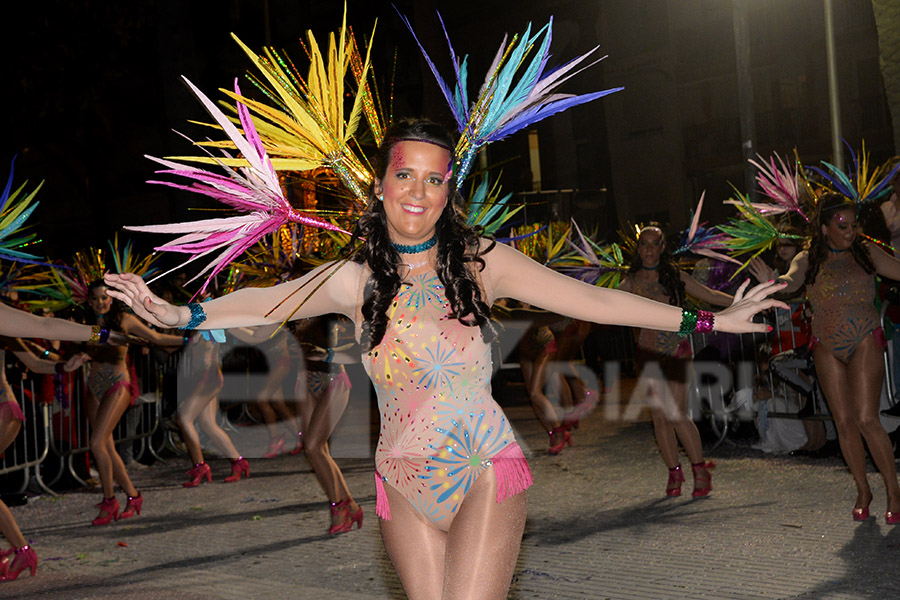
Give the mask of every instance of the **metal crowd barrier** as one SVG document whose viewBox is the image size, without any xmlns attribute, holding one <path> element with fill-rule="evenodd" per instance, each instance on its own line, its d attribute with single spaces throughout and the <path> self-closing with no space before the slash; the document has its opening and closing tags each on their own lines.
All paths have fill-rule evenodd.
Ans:
<svg viewBox="0 0 900 600">
<path fill-rule="evenodd" d="M 17 472 L 22 473 L 22 482 L 18 488 L 11 488 L 8 480 L 4 492 L 23 493 L 32 481 L 45 492 L 54 493 L 43 483 L 40 466 L 48 454 L 49 442 L 46 425 L 48 421 L 49 407 L 38 400 L 34 393 L 34 379 L 22 377 L 20 381 L 9 384 L 18 383 L 18 402 L 26 418 L 17 437 L 6 449 L 0 462 L 0 475 L 11 475 Z"/>
</svg>

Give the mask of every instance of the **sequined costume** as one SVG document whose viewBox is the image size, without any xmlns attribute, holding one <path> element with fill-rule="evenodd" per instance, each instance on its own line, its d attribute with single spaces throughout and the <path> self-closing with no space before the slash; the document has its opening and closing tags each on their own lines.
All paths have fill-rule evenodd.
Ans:
<svg viewBox="0 0 900 600">
<path fill-rule="evenodd" d="M 849 251 L 833 255 L 821 264 L 813 284 L 807 287 L 807 295 L 813 311 L 812 324 L 813 342 L 824 346 L 832 355 L 848 363 L 856 347 L 870 334 L 875 334 L 881 346 L 885 344 L 884 334 L 880 326 L 879 316 L 874 304 L 876 290 L 875 275 L 866 273 Z"/>
<path fill-rule="evenodd" d="M 6 378 L 5 359 L 6 352 L 0 349 L 0 420 L 5 420 L 14 419 L 24 421 L 25 417 L 17 401 L 14 393 L 9 383 Z"/>
<path fill-rule="evenodd" d="M 669 332 L 643 328 L 638 331 L 637 349 L 645 354 L 662 358 L 687 358 L 690 354 L 690 346 L 688 341 L 676 332 Z M 658 280 L 650 281 L 642 281 L 634 276 L 631 293 L 669 305 L 670 299 L 667 290 Z"/>
<path fill-rule="evenodd" d="M 468 490 L 480 475 L 493 465 L 497 481 L 497 502 L 526 489 L 532 481 L 528 466 L 505 415 L 491 395 L 490 383 L 492 372 L 491 350 L 477 327 L 467 327 L 451 316 L 443 285 L 433 270 L 409 274 L 389 308 L 389 323 L 381 343 L 363 355 L 362 362 L 375 387 L 381 418 L 381 429 L 376 451 L 377 514 L 387 520 L 391 516 L 383 485 L 391 486 L 404 496 L 415 509 L 441 530 L 447 531 Z M 363 267 L 360 282 L 361 291 L 369 270 Z M 363 323 L 358 313 L 357 324 Z"/>
<path fill-rule="evenodd" d="M 135 399 L 139 394 L 133 371 L 126 362 L 127 346 L 112 347 L 106 346 L 88 346 L 87 350 L 93 359 L 87 366 L 88 371 L 87 386 L 94 398 L 99 402 L 119 389 L 124 388 L 128 390 L 133 404 Z"/>
</svg>

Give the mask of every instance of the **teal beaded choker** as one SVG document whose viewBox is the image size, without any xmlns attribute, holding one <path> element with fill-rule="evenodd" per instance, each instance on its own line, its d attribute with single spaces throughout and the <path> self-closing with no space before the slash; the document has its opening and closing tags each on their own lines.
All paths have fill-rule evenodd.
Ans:
<svg viewBox="0 0 900 600">
<path fill-rule="evenodd" d="M 657 263 L 657 265 L 650 267 L 643 266 L 643 263 L 641 268 L 648 271 L 654 271 L 658 269 L 659 269 L 661 263 Z"/>
<path fill-rule="evenodd" d="M 829 251 L 836 254 L 845 252 L 850 248 L 842 249 L 838 249 L 831 247 L 826 241 L 826 246 Z"/>
<path fill-rule="evenodd" d="M 433 247 L 437 242 L 437 237 L 436 233 L 433 237 L 426 241 L 415 245 L 407 245 L 392 243 L 393 248 L 399 253 L 404 254 L 417 254 L 425 251 Z"/>
</svg>

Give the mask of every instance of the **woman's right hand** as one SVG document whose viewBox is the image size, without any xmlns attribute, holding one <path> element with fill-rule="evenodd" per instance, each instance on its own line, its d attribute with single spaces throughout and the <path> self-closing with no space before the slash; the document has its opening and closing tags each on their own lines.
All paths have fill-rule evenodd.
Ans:
<svg viewBox="0 0 900 600">
<path fill-rule="evenodd" d="M 190 317 L 188 308 L 173 305 L 153 294 L 140 276 L 131 273 L 117 274 L 107 273 L 104 277 L 104 282 L 109 286 L 108 295 L 125 303 L 141 318 L 158 327 L 169 329 L 181 327 L 188 323 Z"/>
<path fill-rule="evenodd" d="M 773 280 L 777 277 L 775 271 L 760 258 L 756 257 L 750 260 L 748 268 L 752 275 L 756 278 L 759 283 L 765 283 Z"/>
</svg>

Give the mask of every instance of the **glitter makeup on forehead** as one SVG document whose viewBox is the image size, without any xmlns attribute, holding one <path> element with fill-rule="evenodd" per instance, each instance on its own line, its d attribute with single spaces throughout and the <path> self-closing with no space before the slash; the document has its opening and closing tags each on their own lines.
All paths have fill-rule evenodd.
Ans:
<svg viewBox="0 0 900 600">
<path fill-rule="evenodd" d="M 405 165 L 404 155 L 401 149 L 399 143 L 392 148 L 391 168 L 395 171 L 402 169 Z"/>
</svg>

